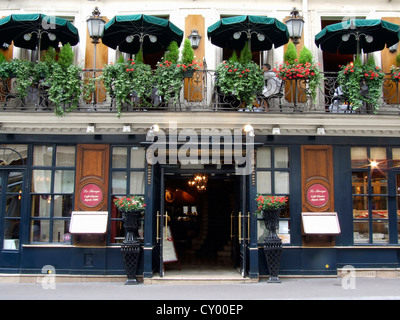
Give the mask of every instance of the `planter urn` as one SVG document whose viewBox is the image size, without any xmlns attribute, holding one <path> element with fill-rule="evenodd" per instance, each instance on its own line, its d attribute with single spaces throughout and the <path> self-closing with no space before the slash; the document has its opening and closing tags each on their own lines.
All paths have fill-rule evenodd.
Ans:
<svg viewBox="0 0 400 320">
<path fill-rule="evenodd" d="M 270 275 L 267 283 L 279 283 L 281 282 L 278 276 L 280 266 L 280 262 L 282 250 L 282 241 L 278 236 L 276 232 L 279 226 L 279 215 L 282 209 L 275 209 L 271 210 L 263 210 L 263 217 L 266 229 L 269 231 L 269 235 L 264 239 L 264 251 Z"/>
<path fill-rule="evenodd" d="M 141 247 L 140 243 L 138 239 L 138 231 L 140 227 L 140 219 L 142 214 L 141 210 L 122 212 L 124 226 L 125 232 L 125 238 L 121 246 L 121 253 L 124 263 L 127 276 L 127 280 L 124 285 L 133 285 L 140 284 L 136 277 L 141 251 Z"/>
</svg>

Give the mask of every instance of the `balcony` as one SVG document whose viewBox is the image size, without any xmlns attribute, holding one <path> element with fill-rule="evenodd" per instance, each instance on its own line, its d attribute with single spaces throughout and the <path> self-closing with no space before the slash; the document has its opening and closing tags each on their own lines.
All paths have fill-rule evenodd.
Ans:
<svg viewBox="0 0 400 320">
<path fill-rule="evenodd" d="M 337 73 L 324 72 L 324 78 L 319 89 L 314 103 L 308 91 L 306 81 L 287 80 L 282 84 L 278 78 L 269 79 L 266 85 L 271 87 L 269 96 L 263 96 L 259 94 L 252 108 L 245 107 L 233 96 L 223 95 L 215 84 L 216 74 L 214 70 L 200 70 L 195 72 L 192 78 L 185 80 L 185 84 L 178 99 L 166 101 L 157 94 L 157 88 L 153 85 L 151 97 L 144 102 L 133 91 L 121 106 L 122 113 L 159 111 L 164 112 L 251 112 L 288 114 L 295 113 L 330 114 L 373 114 L 371 107 L 366 104 L 357 111 L 352 111 L 344 98 L 337 94 Z M 15 78 L 8 78 L 0 80 L 0 112 L 19 112 L 30 113 L 35 112 L 50 113 L 55 112 L 56 106 L 49 98 L 50 87 L 41 80 L 29 87 L 25 96 L 21 98 L 17 93 Z M 94 83 L 93 92 L 89 93 L 84 90 L 78 98 L 76 108 L 72 108 L 71 112 L 76 113 L 82 112 L 97 113 L 117 113 L 115 96 L 109 93 L 100 79 Z M 387 74 L 384 80 L 379 110 L 375 114 L 380 115 L 398 115 L 400 110 L 400 96 L 398 82 L 393 82 Z M 95 76 L 98 80 L 102 73 L 102 69 L 86 69 L 81 74 L 81 80 L 82 86 Z M 58 106 L 64 111 L 71 109 L 72 103 L 62 103 Z"/>
</svg>

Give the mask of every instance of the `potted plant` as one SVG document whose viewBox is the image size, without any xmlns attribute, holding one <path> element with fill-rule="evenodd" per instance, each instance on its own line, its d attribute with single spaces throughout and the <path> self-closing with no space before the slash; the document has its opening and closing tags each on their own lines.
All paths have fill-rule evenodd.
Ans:
<svg viewBox="0 0 400 320">
<path fill-rule="evenodd" d="M 189 39 L 185 39 L 184 42 L 182 52 L 181 64 L 184 69 L 184 74 L 183 74 L 185 78 L 191 78 L 193 75 L 195 69 L 195 65 L 197 68 L 198 62 L 195 60 L 194 51 L 191 46 L 190 41 Z"/>
<path fill-rule="evenodd" d="M 398 83 L 400 80 L 400 67 L 395 67 L 397 66 L 392 65 L 390 69 L 390 77 L 393 82 Z"/>
<path fill-rule="evenodd" d="M 55 111 L 56 115 L 61 116 L 65 115 L 65 113 L 77 109 L 79 100 L 83 91 L 83 83 L 81 78 L 82 70 L 79 66 L 73 64 L 74 56 L 71 46 L 68 43 L 61 48 L 57 61 L 54 61 L 47 77 L 45 84 L 49 86 L 48 93 L 48 99 L 55 104 Z"/>
<path fill-rule="evenodd" d="M 157 87 L 157 92 L 162 98 L 164 102 L 168 102 L 170 98 L 174 98 L 175 104 L 179 99 L 180 92 L 183 85 L 183 75 L 184 69 L 182 64 L 178 63 L 179 55 L 179 49 L 176 41 L 172 41 L 168 47 L 167 51 L 162 61 L 157 63 L 156 68 L 155 75 L 155 83 Z"/>
<path fill-rule="evenodd" d="M 376 66 L 372 59 L 369 62 L 363 65 L 358 57 L 355 61 L 341 67 L 338 76 L 338 81 L 342 91 L 348 102 L 353 110 L 360 110 L 363 105 L 367 103 L 370 104 L 373 109 L 374 113 L 379 109 L 379 102 L 382 92 L 384 74 L 380 68 Z"/>
<path fill-rule="evenodd" d="M 257 214 L 262 212 L 264 221 L 266 228 L 269 232 L 269 236 L 264 239 L 264 251 L 270 274 L 268 282 L 273 283 L 279 283 L 280 281 L 278 276 L 280 265 L 280 260 L 282 249 L 282 240 L 277 236 L 276 232 L 279 226 L 279 213 L 286 205 L 288 198 L 283 196 L 260 195 L 256 198 L 257 204 L 257 209 L 255 213 Z"/>
<path fill-rule="evenodd" d="M 182 65 L 172 62 L 168 60 L 165 60 L 158 63 L 155 73 L 155 83 L 157 88 L 157 92 L 163 99 L 167 103 L 173 97 L 175 104 L 179 99 L 180 92 L 183 85 L 183 69 Z"/>
<path fill-rule="evenodd" d="M 139 262 L 141 249 L 139 241 L 137 237 L 140 226 L 140 220 L 145 208 L 144 197 L 140 196 L 132 195 L 130 196 L 126 196 L 114 199 L 114 204 L 122 214 L 125 231 L 125 238 L 121 246 L 121 253 L 125 266 L 127 277 L 126 285 L 138 284 L 139 283 L 136 277 L 138 265 Z"/>
<path fill-rule="evenodd" d="M 103 68 L 103 72 L 100 78 L 104 83 L 106 89 L 111 97 L 115 98 L 116 102 L 117 114 L 120 118 L 122 110 L 123 103 L 129 103 L 133 105 L 135 98 L 139 99 L 141 105 L 151 106 L 150 100 L 151 100 L 152 89 L 154 84 L 153 73 L 149 65 L 131 59 L 125 62 L 119 62 L 107 65 Z"/>
<path fill-rule="evenodd" d="M 216 84 L 219 88 L 220 92 L 227 96 L 232 95 L 236 97 L 243 104 L 248 108 L 251 109 L 258 93 L 261 92 L 264 86 L 264 78 L 263 73 L 256 63 L 254 63 L 246 52 L 248 49 L 247 43 L 241 53 L 241 57 L 238 62 L 237 59 L 233 58 L 228 61 L 223 61 L 217 68 L 217 75 Z"/>
<path fill-rule="evenodd" d="M 277 74 L 278 77 L 283 80 L 302 80 L 306 81 L 307 87 L 307 92 L 311 97 L 314 103 L 315 101 L 318 87 L 320 86 L 320 82 L 322 79 L 322 75 L 319 69 L 319 64 L 307 62 L 303 64 L 296 59 L 294 63 L 290 64 L 287 62 L 280 64 L 275 68 L 273 69 Z"/>
<path fill-rule="evenodd" d="M 262 214 L 264 219 L 265 225 L 268 230 L 275 232 L 278 227 L 277 221 L 275 221 L 279 218 L 279 214 L 282 208 L 285 208 L 288 198 L 283 196 L 262 195 L 258 195 L 256 199 L 257 203 L 257 207 L 256 214 Z M 272 225 L 267 225 L 267 221 L 268 215 L 274 215 L 275 217 L 274 219 L 275 223 Z"/>
</svg>

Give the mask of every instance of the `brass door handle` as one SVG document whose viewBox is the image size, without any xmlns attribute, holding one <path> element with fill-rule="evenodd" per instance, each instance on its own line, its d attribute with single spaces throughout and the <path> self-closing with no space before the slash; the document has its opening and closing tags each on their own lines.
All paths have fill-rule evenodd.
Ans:
<svg viewBox="0 0 400 320">
<path fill-rule="evenodd" d="M 165 216 L 166 220 L 165 221 L 165 239 L 169 238 L 168 237 L 168 214 L 166 211 Z"/>
<path fill-rule="evenodd" d="M 243 241 L 242 235 L 241 220 L 242 216 L 241 212 L 239 212 L 238 219 L 239 219 L 238 221 L 239 237 L 239 243 L 242 239 Z"/>
<path fill-rule="evenodd" d="M 157 213 L 157 220 L 156 218 L 157 222 L 157 240 L 160 240 L 160 220 L 159 220 L 161 216 L 160 215 L 158 210 Z"/>
</svg>

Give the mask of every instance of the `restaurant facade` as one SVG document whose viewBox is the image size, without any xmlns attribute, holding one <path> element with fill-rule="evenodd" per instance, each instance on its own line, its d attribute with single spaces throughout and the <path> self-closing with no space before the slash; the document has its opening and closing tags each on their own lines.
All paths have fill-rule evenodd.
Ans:
<svg viewBox="0 0 400 320">
<path fill-rule="evenodd" d="M 113 202 L 116 198 L 133 195 L 144 196 L 146 207 L 138 234 L 141 246 L 138 274 L 144 278 L 167 277 L 169 272 L 195 268 L 214 270 L 216 274 L 226 269 L 235 270 L 245 278 L 257 279 L 270 275 L 264 249 L 264 240 L 268 235 L 262 216 L 257 214 L 256 195 L 265 194 L 288 197 L 287 204 L 280 214 L 278 235 L 282 242 L 279 276 L 335 276 L 344 268 L 397 271 L 400 263 L 400 135 L 398 101 L 382 98 L 382 107 L 377 114 L 368 112 L 348 113 L 330 112 L 324 97 L 328 90 L 321 90 L 317 103 L 311 105 L 300 98 L 298 107 L 285 95 L 272 100 L 270 111 L 218 110 L 212 97 L 212 81 L 205 77 L 201 87 L 202 102 L 192 100 L 183 94 L 178 108 L 164 110 L 128 109 L 119 117 L 105 108 L 96 109 L 94 103 L 83 104 L 79 110 L 60 117 L 45 109 L 10 109 L 5 106 L 0 113 L 0 273 L 19 274 L 38 274 L 46 266 L 52 266 L 57 274 L 80 275 L 125 275 L 125 269 L 120 248 L 125 238 L 122 215 Z M 136 12 L 167 18 L 185 31 L 186 38 L 194 28 L 203 36 L 195 56 L 206 62 L 208 71 L 215 69 L 227 53 L 211 44 L 206 35 L 206 27 L 223 17 L 244 14 L 271 15 L 284 22 L 294 5 L 302 12 L 305 27 L 298 50 L 307 45 L 329 78 L 327 66 L 342 58 L 324 55 L 313 43 L 314 36 L 329 21 L 337 21 L 351 16 L 388 20 L 399 23 L 400 5 L 390 1 L 363 1 L 362 9 L 355 0 L 354 5 L 302 0 L 276 3 L 268 1 L 233 2 L 230 9 L 223 3 L 177 1 L 159 7 L 134 1 L 77 1 L 74 8 L 71 3 L 41 1 L 43 8 L 53 15 L 69 18 L 80 31 L 80 42 L 75 48 L 75 59 L 89 68 L 93 63 L 93 46 L 87 33 L 86 19 L 96 5 L 108 20 L 114 16 Z M 12 8 L 0 5 L 0 15 L 37 11 L 34 1 L 15 1 Z M 123 54 L 99 44 L 97 65 L 116 61 Z M 259 61 L 274 64 L 282 60 L 285 46 L 257 54 Z M 395 54 L 387 49 L 373 54 L 377 63 L 386 68 L 393 63 Z M 3 49 L 4 55 L 16 58 L 30 58 L 32 51 L 11 46 Z M 190 183 L 202 178 L 202 183 Z"/>
</svg>

